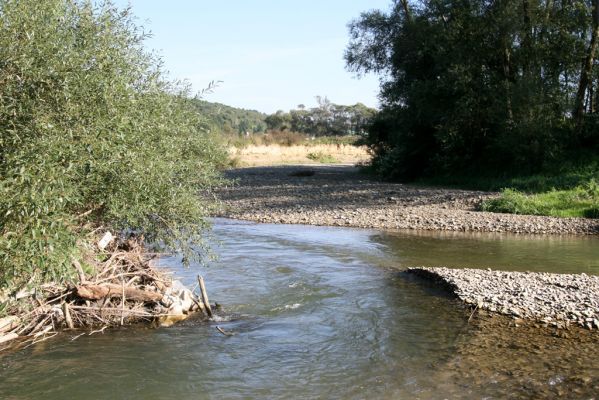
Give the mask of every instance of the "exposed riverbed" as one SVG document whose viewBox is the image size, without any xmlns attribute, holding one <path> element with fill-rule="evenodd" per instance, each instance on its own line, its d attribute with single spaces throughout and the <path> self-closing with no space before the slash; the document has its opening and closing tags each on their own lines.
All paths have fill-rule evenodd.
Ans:
<svg viewBox="0 0 599 400">
<path fill-rule="evenodd" d="M 209 324 L 189 320 L 175 327 L 157 329 L 132 327 L 70 340 L 79 333 L 64 333 L 61 338 L 45 342 L 16 353 L 0 356 L 0 399 L 118 398 L 136 399 L 309 398 L 416 398 L 427 399 L 460 398 L 591 398 L 599 392 L 599 342 L 594 331 L 579 331 L 567 338 L 555 336 L 554 331 L 512 327 L 509 319 L 476 315 L 470 323 L 464 309 L 442 291 L 417 279 L 408 279 L 400 270 L 413 265 L 499 268 L 513 270 L 599 274 L 599 237 L 531 237 L 501 234 L 424 233 L 393 233 L 343 228 L 258 224 L 216 219 L 214 233 L 219 260 L 202 269 L 212 300 L 224 305 L 219 319 Z M 184 270 L 178 258 L 166 258 L 161 263 L 192 285 L 199 269 Z M 217 325 L 234 336 L 224 336 L 215 329 Z"/>
<path fill-rule="evenodd" d="M 302 224 L 385 229 L 406 229 L 440 231 L 479 232 L 506 232 L 522 234 L 564 234 L 595 235 L 599 233 L 599 219 L 573 218 L 563 218 L 495 213 L 478 211 L 483 200 L 496 197 L 498 193 L 418 186 L 380 181 L 361 173 L 358 168 L 348 165 L 329 165 L 293 166 L 289 165 L 232 169 L 226 173 L 235 183 L 216 192 L 226 205 L 218 216 L 268 223 Z"/>
</svg>

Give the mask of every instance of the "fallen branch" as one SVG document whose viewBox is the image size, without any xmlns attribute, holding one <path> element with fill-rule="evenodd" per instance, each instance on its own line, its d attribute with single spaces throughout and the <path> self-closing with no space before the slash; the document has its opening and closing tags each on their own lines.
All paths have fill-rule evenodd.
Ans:
<svg viewBox="0 0 599 400">
<path fill-rule="evenodd" d="M 7 316 L 9 317 L 0 318 L 0 333 L 3 333 L 8 332 L 16 328 L 20 325 L 21 321 L 19 317 L 13 316 Z"/>
<path fill-rule="evenodd" d="M 106 325 L 101 328 L 102 329 L 92 331 L 87 335 L 90 336 L 96 333 L 101 333 L 103 334 L 105 329 L 109 328 L 108 327 L 108 325 Z"/>
<path fill-rule="evenodd" d="M 81 265 L 77 260 L 73 258 L 72 260 L 72 264 L 76 270 L 77 271 L 80 283 L 81 284 L 85 284 L 87 281 L 85 274 Z"/>
<path fill-rule="evenodd" d="M 213 313 L 210 305 L 207 293 L 205 286 L 204 280 L 202 276 L 198 275 L 198 281 L 200 288 L 202 300 L 204 304 L 206 310 L 209 316 L 212 317 Z"/>
<path fill-rule="evenodd" d="M 234 334 L 235 333 L 225 331 L 221 328 L 218 326 L 216 326 L 216 329 L 221 333 L 226 336 L 233 336 Z"/>
</svg>

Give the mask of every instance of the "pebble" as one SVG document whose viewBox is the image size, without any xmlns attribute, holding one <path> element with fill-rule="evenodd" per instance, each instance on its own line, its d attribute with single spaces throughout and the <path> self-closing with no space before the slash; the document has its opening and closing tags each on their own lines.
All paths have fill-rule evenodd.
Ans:
<svg viewBox="0 0 599 400">
<path fill-rule="evenodd" d="M 572 323 L 591 330 L 599 328 L 599 276 L 580 274 L 565 274 L 495 271 L 479 269 L 459 269 L 440 267 L 418 267 L 408 269 L 408 273 L 414 274 L 430 280 L 441 282 L 466 304 L 475 304 L 481 309 L 519 318 L 537 321 L 559 328 L 566 328 Z"/>
<path fill-rule="evenodd" d="M 313 176 L 298 178 L 289 175 L 302 167 L 296 166 L 272 166 L 233 169 L 226 172 L 226 176 L 236 183 L 230 186 L 217 189 L 215 193 L 222 201 L 224 207 L 212 215 L 260 222 L 275 223 L 344 226 L 393 230 L 402 229 L 433 230 L 472 232 L 506 232 L 522 234 L 569 234 L 590 235 L 599 233 L 599 219 L 562 218 L 493 213 L 478 211 L 480 204 L 486 199 L 497 197 L 499 193 L 448 189 L 415 187 L 411 185 L 384 182 L 368 179 L 352 166 L 310 166 L 315 172 Z"/>
</svg>

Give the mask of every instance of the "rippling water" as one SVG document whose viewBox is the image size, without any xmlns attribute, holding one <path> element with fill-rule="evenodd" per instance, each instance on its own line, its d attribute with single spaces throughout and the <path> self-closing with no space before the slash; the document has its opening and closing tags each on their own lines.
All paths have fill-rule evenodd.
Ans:
<svg viewBox="0 0 599 400">
<path fill-rule="evenodd" d="M 370 398 L 530 398 L 549 397 L 590 398 L 599 391 L 598 335 L 574 334 L 575 339 L 558 338 L 549 331 L 508 327 L 504 319 L 476 319 L 469 323 L 464 311 L 448 296 L 421 281 L 407 278 L 398 271 L 409 265 L 479 266 L 518 270 L 599 273 L 599 240 L 595 238 L 548 238 L 496 235 L 387 233 L 355 229 L 257 224 L 215 219 L 214 235 L 219 260 L 200 270 L 206 279 L 211 299 L 223 305 L 216 322 L 202 323 L 190 320 L 171 328 L 156 329 L 132 327 L 70 340 L 76 334 L 67 334 L 17 353 L 0 356 L 0 399 L 59 399 L 70 398 L 113 399 Z M 175 257 L 161 261 L 186 283 L 193 284 L 199 268 L 183 269 Z M 226 337 L 215 329 L 217 325 L 235 335 Z"/>
</svg>

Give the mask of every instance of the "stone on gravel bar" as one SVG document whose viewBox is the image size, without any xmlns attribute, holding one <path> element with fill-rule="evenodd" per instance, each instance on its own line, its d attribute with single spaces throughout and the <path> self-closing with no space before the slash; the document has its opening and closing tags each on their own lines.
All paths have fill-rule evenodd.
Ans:
<svg viewBox="0 0 599 400">
<path fill-rule="evenodd" d="M 408 268 L 407 272 L 438 283 L 445 287 L 465 303 L 489 311 L 514 317 L 538 321 L 548 325 L 564 328 L 572 323 L 588 329 L 599 329 L 599 276 L 580 274 L 566 274 L 500 271 L 487 269 L 457 269 L 442 267 L 416 267 Z"/>
</svg>

